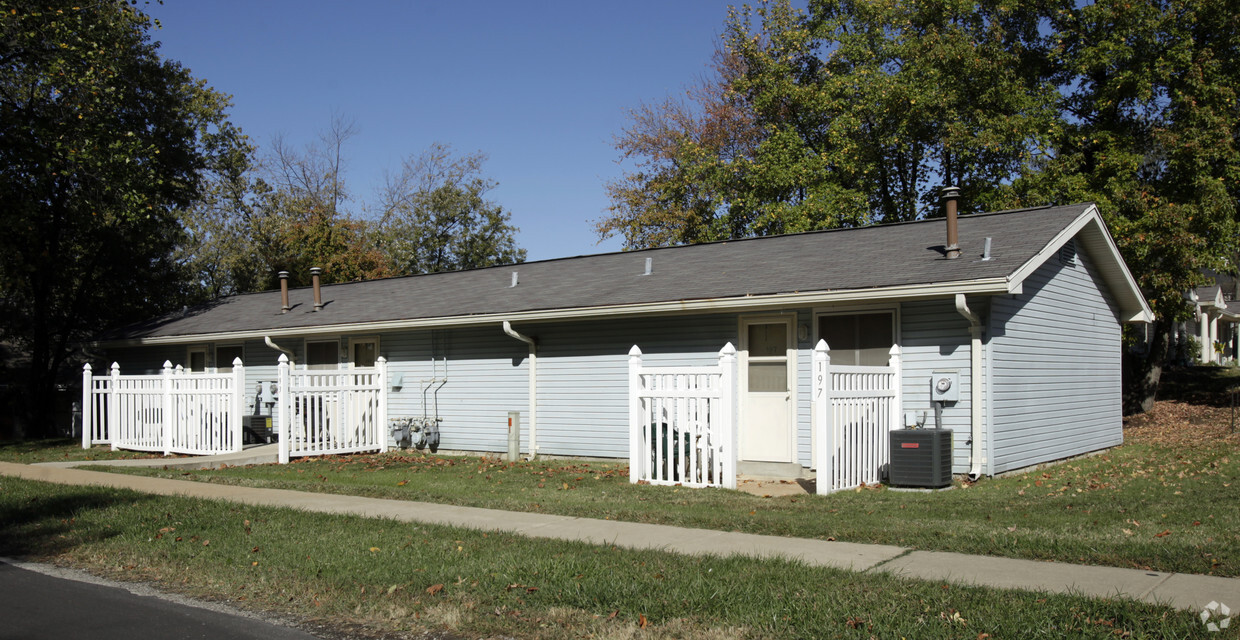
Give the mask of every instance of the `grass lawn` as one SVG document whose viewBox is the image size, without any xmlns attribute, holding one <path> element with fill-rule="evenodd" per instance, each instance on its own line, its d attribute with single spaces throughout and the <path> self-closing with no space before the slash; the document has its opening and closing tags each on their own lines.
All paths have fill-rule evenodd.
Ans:
<svg viewBox="0 0 1240 640">
<path fill-rule="evenodd" d="M 474 637 L 569 638 L 1024 638 L 1215 638 L 1236 636 L 1208 632 L 1195 613 L 1124 601 L 977 588 L 812 567 L 789 561 L 684 556 L 553 541 L 535 541 L 512 535 L 262 507 L 0 478 L 0 554 L 83 566 L 115 578 L 155 580 L 172 589 L 261 610 L 276 610 L 345 630 L 352 638 L 368 633 L 407 637 L 446 630 Z M 545 490 L 583 494 L 611 486 L 601 477 L 573 476 L 563 469 L 513 467 L 500 471 L 481 462 L 412 463 L 392 457 L 391 463 L 410 478 L 431 477 L 444 466 L 521 485 L 531 494 L 538 484 L 517 477 L 540 477 Z M 628 499 L 668 505 L 686 492 L 642 487 Z M 293 465 L 312 479 L 315 466 Z M 882 497 L 881 491 L 848 498 Z"/>
<path fill-rule="evenodd" d="M 160 454 L 119 450 L 114 452 L 108 446 L 94 446 L 89 449 L 82 448 L 80 439 L 69 438 L 6 442 L 0 441 L 0 461 L 27 464 L 55 462 L 157 458 L 164 457 Z"/>
<path fill-rule="evenodd" d="M 924 549 L 1240 577 L 1240 483 L 1240 435 L 1229 434 L 1225 409 L 1163 401 L 1152 414 L 1129 421 L 1125 445 L 1102 454 L 1019 475 L 954 486 L 953 491 L 914 493 L 871 488 L 826 496 L 806 495 L 764 498 L 739 492 L 628 484 L 626 464 L 570 461 L 506 463 L 496 458 L 432 456 L 406 452 L 302 459 L 291 464 L 238 467 L 206 471 L 124 470 L 131 473 L 232 484 L 326 492 L 799 537 L 888 544 Z"/>
</svg>

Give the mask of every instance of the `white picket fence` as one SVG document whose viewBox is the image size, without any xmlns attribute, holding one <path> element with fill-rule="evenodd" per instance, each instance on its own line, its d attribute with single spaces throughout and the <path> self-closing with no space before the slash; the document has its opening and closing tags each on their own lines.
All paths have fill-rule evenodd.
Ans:
<svg viewBox="0 0 1240 640">
<path fill-rule="evenodd" d="M 901 395 L 901 354 L 898 344 L 890 349 L 888 366 L 831 366 L 828 345 L 820 339 L 813 352 L 813 416 L 816 441 L 817 493 L 824 494 L 880 481 L 883 467 L 889 462 L 888 445 L 890 430 L 902 428 Z"/>
<path fill-rule="evenodd" d="M 82 432 L 82 448 L 88 448 L 96 444 L 112 444 L 108 431 L 108 417 L 111 382 L 111 376 L 96 377 L 92 375 L 91 366 L 86 364 L 83 371 Z"/>
<path fill-rule="evenodd" d="M 278 370 L 279 398 L 276 405 L 276 428 L 279 435 L 279 461 L 283 464 L 293 457 L 387 450 L 387 360 L 380 355 L 374 368 L 343 370 L 309 370 L 293 371 L 286 355 L 280 354 Z"/>
<path fill-rule="evenodd" d="M 244 367 L 238 358 L 232 372 L 225 374 L 187 374 L 182 367 L 165 362 L 160 375 L 121 375 L 118 362 L 113 364 L 107 377 L 93 377 L 89 363 L 83 369 L 83 448 L 89 448 L 92 444 L 109 443 L 113 449 L 203 455 L 240 451 L 242 444 L 240 416 L 243 412 Z"/>
<path fill-rule="evenodd" d="M 735 348 L 729 343 L 720 351 L 718 365 L 707 367 L 645 367 L 642 363 L 642 352 L 636 345 L 629 351 L 630 443 L 630 482 L 697 487 L 736 487 L 736 431 L 734 421 L 734 384 L 736 361 Z"/>
</svg>

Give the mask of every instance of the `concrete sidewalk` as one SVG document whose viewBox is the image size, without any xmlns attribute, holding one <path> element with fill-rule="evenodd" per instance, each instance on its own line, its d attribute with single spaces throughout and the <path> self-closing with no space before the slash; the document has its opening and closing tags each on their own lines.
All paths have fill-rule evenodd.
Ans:
<svg viewBox="0 0 1240 640">
<path fill-rule="evenodd" d="M 274 489 L 252 488 L 79 470 L 61 464 L 27 465 L 0 462 L 0 475 L 56 483 L 130 489 L 146 493 L 223 500 L 252 505 L 287 507 L 314 512 L 388 518 L 399 521 L 447 525 L 520 534 L 528 537 L 576 541 L 687 554 L 740 555 L 797 559 L 808 564 L 860 571 L 879 571 L 908 577 L 1011 589 L 1024 589 L 1102 597 L 1126 597 L 1200 612 L 1209 602 L 1221 602 L 1234 610 L 1240 608 L 1240 579 L 967 555 L 948 552 L 917 551 L 901 547 L 781 537 L 574 517 Z M 155 459 L 154 466 L 164 466 L 168 461 Z M 144 461 L 124 461 L 127 466 Z"/>
</svg>

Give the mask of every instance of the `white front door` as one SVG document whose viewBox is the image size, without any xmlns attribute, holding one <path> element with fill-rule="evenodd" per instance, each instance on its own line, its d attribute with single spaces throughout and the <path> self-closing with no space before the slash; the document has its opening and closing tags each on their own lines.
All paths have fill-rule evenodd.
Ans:
<svg viewBox="0 0 1240 640">
<path fill-rule="evenodd" d="M 793 392 L 795 382 L 796 356 L 794 337 L 794 316 L 767 316 L 742 319 L 740 329 L 741 351 L 739 383 L 740 394 L 739 459 L 747 461 L 778 462 L 793 462 L 795 451 Z"/>
</svg>

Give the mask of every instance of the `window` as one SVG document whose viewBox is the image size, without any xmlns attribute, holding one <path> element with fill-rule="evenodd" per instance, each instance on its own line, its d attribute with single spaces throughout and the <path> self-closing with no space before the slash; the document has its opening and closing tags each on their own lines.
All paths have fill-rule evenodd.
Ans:
<svg viewBox="0 0 1240 640">
<path fill-rule="evenodd" d="M 244 349 L 242 345 L 228 345 L 226 346 L 217 346 L 215 352 L 216 371 L 219 373 L 231 373 L 233 370 L 233 363 L 235 359 L 240 358 L 244 361 Z"/>
<path fill-rule="evenodd" d="M 207 351 L 206 347 L 190 347 L 187 354 L 188 368 L 189 372 L 198 373 L 203 373 L 206 371 L 207 357 Z"/>
<path fill-rule="evenodd" d="M 750 324 L 747 329 L 748 369 L 748 390 L 752 392 L 788 392 L 788 361 L 787 354 L 788 324 L 782 322 L 776 323 Z"/>
<path fill-rule="evenodd" d="M 818 333 L 820 338 L 826 340 L 832 365 L 842 365 L 883 366 L 888 363 L 890 349 L 894 343 L 894 313 L 890 311 L 860 313 L 821 315 L 818 319 Z"/>
<path fill-rule="evenodd" d="M 308 369 L 334 369 L 338 368 L 339 360 L 339 343 L 335 341 L 328 342 L 306 342 L 306 364 Z"/>
<path fill-rule="evenodd" d="M 352 366 L 356 368 L 365 368 L 374 366 L 378 355 L 378 342 L 377 338 L 350 339 L 350 361 Z"/>
</svg>

